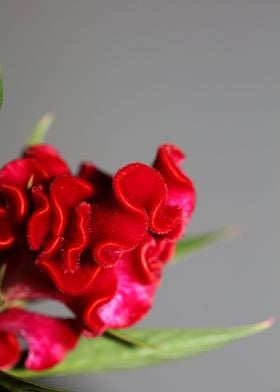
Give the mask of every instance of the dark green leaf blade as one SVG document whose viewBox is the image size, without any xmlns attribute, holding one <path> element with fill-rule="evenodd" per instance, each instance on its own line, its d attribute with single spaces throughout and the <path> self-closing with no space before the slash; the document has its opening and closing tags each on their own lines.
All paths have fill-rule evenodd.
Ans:
<svg viewBox="0 0 280 392">
<path fill-rule="evenodd" d="M 88 339 L 82 338 L 75 350 L 71 352 L 65 360 L 57 366 L 43 372 L 36 373 L 21 369 L 13 370 L 14 374 L 26 377 L 50 376 L 69 375 L 110 371 L 114 370 L 127 369 L 149 366 L 172 360 L 176 360 L 193 356 L 204 352 L 213 350 L 226 345 L 240 339 L 257 333 L 265 330 L 273 324 L 273 320 L 271 319 L 263 322 L 251 325 L 237 327 L 213 329 L 185 329 L 181 328 L 163 329 L 129 329 L 124 332 L 136 339 L 141 339 L 156 348 L 139 347 L 124 345 L 115 340 L 104 336 L 94 339 Z"/>
<path fill-rule="evenodd" d="M 40 119 L 33 130 L 33 131 L 30 137 L 27 142 L 27 146 L 32 146 L 44 143 L 44 142 L 46 135 L 54 120 L 54 118 L 53 114 L 49 113 L 47 113 Z"/>
<path fill-rule="evenodd" d="M 3 81 L 2 76 L 1 65 L 0 68 L 0 109 L 1 109 L 3 102 Z"/>
<path fill-rule="evenodd" d="M 238 231 L 234 228 L 225 228 L 227 229 L 222 229 L 204 233 L 195 235 L 190 235 L 185 239 L 179 241 L 176 247 L 175 257 L 174 261 L 176 262 L 180 258 L 186 255 L 195 251 L 200 250 L 206 247 L 215 243 L 220 240 L 233 238 L 237 235 Z"/>
<path fill-rule="evenodd" d="M 44 387 L 33 383 L 31 383 L 17 377 L 12 376 L 2 371 L 0 371 L 0 389 L 1 391 L 10 392 L 64 392 L 61 390 Z"/>
</svg>

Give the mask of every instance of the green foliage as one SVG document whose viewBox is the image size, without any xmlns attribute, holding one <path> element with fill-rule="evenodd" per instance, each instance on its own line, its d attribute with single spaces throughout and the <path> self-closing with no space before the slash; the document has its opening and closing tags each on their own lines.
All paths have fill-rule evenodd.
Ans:
<svg viewBox="0 0 280 392">
<path fill-rule="evenodd" d="M 33 383 L 28 382 L 17 377 L 15 377 L 1 371 L 0 372 L 0 391 L 3 392 L 64 392 L 60 390 L 43 387 Z"/>
<path fill-rule="evenodd" d="M 54 116 L 52 114 L 48 113 L 41 118 L 35 127 L 30 137 L 27 142 L 27 146 L 32 146 L 44 143 L 44 142 L 46 135 L 54 120 Z"/>
<path fill-rule="evenodd" d="M 185 329 L 181 328 L 161 329 L 129 329 L 125 331 L 125 334 L 136 340 L 146 342 L 146 347 L 135 346 L 122 342 L 118 339 L 111 337 L 105 335 L 95 339 L 90 339 L 82 338 L 77 346 L 67 357 L 63 362 L 52 368 L 42 372 L 33 372 L 23 369 L 17 369 L 13 370 L 13 374 L 23 377 L 54 376 L 101 372 L 124 369 L 129 369 L 154 365 L 160 363 L 189 357 L 224 346 L 237 340 L 257 333 L 263 331 L 272 325 L 272 321 L 268 320 L 260 323 L 246 326 L 214 329 Z"/>
<path fill-rule="evenodd" d="M 178 261 L 184 256 L 195 251 L 200 250 L 221 240 L 226 239 L 232 238 L 237 235 L 238 231 L 233 228 L 225 228 L 227 229 L 222 229 L 204 233 L 195 235 L 188 235 L 187 238 L 182 240 L 177 244 L 176 249 L 175 258 L 174 262 Z"/>
<path fill-rule="evenodd" d="M 110 338 L 110 336 L 120 341 L 121 343 L 139 347 L 146 348 L 155 348 L 155 347 L 149 344 L 149 343 L 129 334 L 127 334 L 124 330 L 116 329 L 108 329 L 106 333 Z"/>
</svg>

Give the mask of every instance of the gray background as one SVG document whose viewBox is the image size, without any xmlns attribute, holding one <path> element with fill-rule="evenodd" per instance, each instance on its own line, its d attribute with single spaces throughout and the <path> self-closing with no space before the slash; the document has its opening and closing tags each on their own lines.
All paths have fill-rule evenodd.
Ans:
<svg viewBox="0 0 280 392">
<path fill-rule="evenodd" d="M 151 326 L 224 326 L 258 321 L 272 315 L 279 316 L 279 215 L 280 69 L 280 0 L 141 0 L 105 0 L 85 1 L 63 0 L 0 0 L 0 58 L 5 78 L 5 104 L 0 117 L 1 143 L 1 164 L 16 156 L 37 119 L 47 111 L 54 111 L 58 118 L 47 140 L 56 145 L 75 168 L 80 159 L 90 159 L 109 170 L 114 171 L 125 163 L 135 160 L 149 162 L 153 159 L 157 145 L 165 141 L 173 141 L 187 152 L 189 160 L 185 166 L 195 181 L 198 192 L 198 205 L 189 231 L 202 231 L 234 224 L 241 228 L 242 236 L 233 241 L 228 241 L 192 256 L 186 262 L 167 270 L 153 310 L 143 324 Z M 113 392 L 122 391 L 189 391 L 194 392 L 279 391 L 279 323 L 272 330 L 229 347 L 200 357 L 154 368 L 113 374 L 53 379 L 51 384 L 79 391 Z"/>
</svg>

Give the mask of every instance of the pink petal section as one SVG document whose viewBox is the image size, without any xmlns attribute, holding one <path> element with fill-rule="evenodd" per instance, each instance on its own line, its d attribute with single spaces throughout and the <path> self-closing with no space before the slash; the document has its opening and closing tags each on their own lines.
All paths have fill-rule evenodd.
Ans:
<svg viewBox="0 0 280 392">
<path fill-rule="evenodd" d="M 19 308 L 12 308 L 0 314 L 0 331 L 8 332 L 8 331 L 20 336 L 26 340 L 29 349 L 27 358 L 24 365 L 29 369 L 34 370 L 41 370 L 46 369 L 62 361 L 69 350 L 73 349 L 78 339 L 79 332 L 73 320 L 69 319 L 58 319 L 23 310 Z"/>
<path fill-rule="evenodd" d="M 2 370 L 6 370 L 12 368 L 18 361 L 20 357 L 20 348 L 19 344 L 15 335 L 9 332 L 0 332 L 0 369 Z"/>
<path fill-rule="evenodd" d="M 106 328 L 125 328 L 132 325 L 144 317 L 153 303 L 155 294 L 161 278 L 162 267 L 170 257 L 174 249 L 174 244 L 168 240 L 156 240 L 148 233 L 136 251 L 126 254 L 114 269 L 117 279 L 117 289 L 112 299 L 108 302 L 99 308 L 98 313 Z"/>
<path fill-rule="evenodd" d="M 98 313 L 106 328 L 125 328 L 132 325 L 139 320 L 145 315 L 152 305 L 157 285 L 153 284 L 144 285 L 138 280 L 136 275 L 132 273 L 133 265 L 133 260 L 128 260 L 128 256 L 126 261 L 122 260 L 117 266 L 118 272 L 118 288 L 112 300 L 100 308 Z"/>
</svg>

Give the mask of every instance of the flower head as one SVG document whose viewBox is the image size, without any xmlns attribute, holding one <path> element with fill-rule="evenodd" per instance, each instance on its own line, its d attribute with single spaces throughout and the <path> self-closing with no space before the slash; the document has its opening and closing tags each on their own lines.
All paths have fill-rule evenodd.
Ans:
<svg viewBox="0 0 280 392">
<path fill-rule="evenodd" d="M 51 146 L 39 145 L 27 149 L 22 157 L 7 164 L 0 172 L 0 236 L 1 264 L 7 264 L 7 271 L 3 284 L 4 294 L 9 301 L 16 299 L 54 298 L 63 302 L 72 310 L 81 329 L 90 336 L 99 335 L 109 328 L 123 328 L 132 325 L 144 316 L 152 305 L 155 293 L 160 281 L 163 267 L 171 258 L 177 241 L 183 234 L 192 214 L 195 204 L 195 190 L 192 182 L 180 168 L 184 153 L 173 145 L 161 145 L 152 167 L 142 163 L 132 163 L 125 166 L 112 176 L 105 173 L 89 162 L 83 163 L 77 175 L 72 174 L 66 163 Z M 14 346 L 6 366 L 15 363 L 17 342 L 14 335 L 15 327 L 5 321 L 8 317 L 7 313 L 0 313 L 0 331 L 3 335 L 6 347 Z M 9 309 L 21 320 L 27 320 L 29 316 L 23 315 L 19 310 Z M 54 320 L 50 324 L 66 327 L 69 322 Z"/>
</svg>

